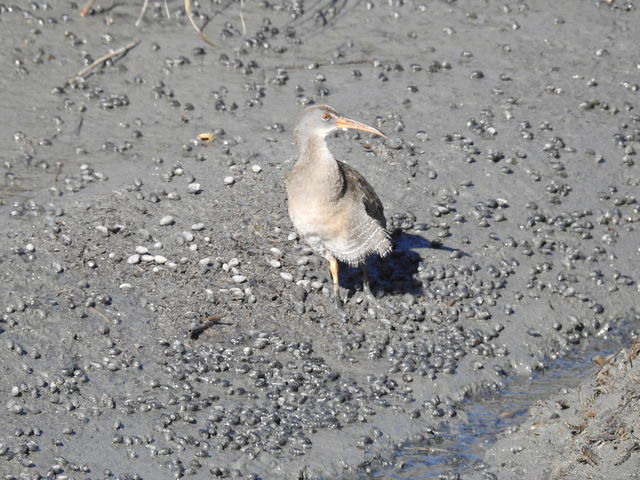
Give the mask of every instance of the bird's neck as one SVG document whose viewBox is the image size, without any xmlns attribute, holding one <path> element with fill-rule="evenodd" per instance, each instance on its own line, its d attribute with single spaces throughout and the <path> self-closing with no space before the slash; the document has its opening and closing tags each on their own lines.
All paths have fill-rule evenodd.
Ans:
<svg viewBox="0 0 640 480">
<path fill-rule="evenodd" d="M 296 141 L 298 149 L 298 157 L 297 166 L 311 182 L 315 183 L 326 189 L 333 190 L 337 192 L 342 190 L 344 178 L 337 162 L 331 153 L 323 136 L 308 136 L 304 138 L 297 137 Z"/>
</svg>

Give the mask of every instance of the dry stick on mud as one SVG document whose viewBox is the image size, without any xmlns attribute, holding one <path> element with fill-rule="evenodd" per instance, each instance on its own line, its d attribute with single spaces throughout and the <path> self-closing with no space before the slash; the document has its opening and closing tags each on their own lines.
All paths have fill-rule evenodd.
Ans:
<svg viewBox="0 0 640 480">
<path fill-rule="evenodd" d="M 359 60 L 354 60 L 338 62 L 334 61 L 323 62 L 323 63 L 317 62 L 313 65 L 316 68 L 334 66 L 343 66 L 356 65 L 373 64 L 374 61 L 370 59 L 361 59 Z M 288 65 L 275 67 L 287 70 L 306 70 L 310 68 L 308 64 L 292 64 Z"/>
<path fill-rule="evenodd" d="M 135 23 L 135 26 L 138 28 L 143 18 L 148 7 L 149 1 L 150 0 L 144 0 L 143 6 L 140 13 L 138 18 Z"/>
<path fill-rule="evenodd" d="M 578 388 L 577 395 L 579 404 L 582 408 L 586 408 L 586 405 L 583 404 L 581 397 L 581 393 L 583 385 L 585 384 L 587 379 L 591 378 L 592 376 L 596 376 L 608 365 L 612 362 L 612 360 L 616 358 L 618 354 L 624 350 L 624 345 L 617 351 L 606 359 L 599 361 L 601 362 L 596 362 L 599 368 L 594 372 L 590 374 L 584 382 L 580 384 Z"/>
<path fill-rule="evenodd" d="M 185 8 L 188 17 L 192 25 L 198 34 L 198 35 L 204 42 L 215 48 L 219 47 L 215 43 L 208 39 L 202 31 L 197 25 L 194 20 L 192 15 L 191 0 L 185 0 Z"/>
<path fill-rule="evenodd" d="M 224 315 L 214 315 L 206 318 L 205 323 L 202 324 L 189 330 L 188 334 L 191 339 L 196 340 L 200 337 L 200 335 L 213 326 L 219 324 L 221 319 L 224 318 Z"/>
<path fill-rule="evenodd" d="M 110 324 L 114 323 L 113 322 L 111 319 L 97 309 L 93 307 L 88 308 L 91 310 L 99 316 Z"/>
<path fill-rule="evenodd" d="M 135 41 L 110 53 L 101 57 L 66 81 L 65 85 L 69 85 L 75 80 L 83 77 L 92 70 L 96 67 L 113 58 L 127 53 L 128 51 L 132 49 L 140 43 L 140 39 Z"/>
<path fill-rule="evenodd" d="M 246 36 L 246 26 L 243 13 L 244 7 L 244 0 L 240 0 L 240 18 L 242 29 L 243 35 Z"/>
<path fill-rule="evenodd" d="M 80 15 L 83 17 L 89 15 L 90 11 L 96 0 L 88 0 L 80 11 Z"/>
</svg>

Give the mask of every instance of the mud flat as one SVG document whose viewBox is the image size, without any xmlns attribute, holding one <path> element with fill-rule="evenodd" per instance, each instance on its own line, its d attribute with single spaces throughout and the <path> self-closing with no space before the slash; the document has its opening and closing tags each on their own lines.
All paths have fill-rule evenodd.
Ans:
<svg viewBox="0 0 640 480">
<path fill-rule="evenodd" d="M 134 26 L 142 5 L 97 4 L 85 19 L 74 2 L 0 4 L 0 95 L 3 178 L 0 187 L 0 360 L 1 364 L 0 469 L 5 478 L 331 478 L 377 471 L 407 442 L 425 442 L 466 418 L 465 399 L 502 389 L 510 378 L 533 372 L 625 324 L 637 324 L 640 127 L 637 10 L 625 2 L 575 1 L 558 3 L 448 2 L 344 2 L 329 5 L 304 2 L 204 2 L 193 6 L 196 20 L 220 47 L 212 50 L 195 35 L 179 1 L 151 3 L 138 29 Z M 286 215 L 283 175 L 293 162 L 292 127 L 296 113 L 309 102 L 323 102 L 387 132 L 389 141 L 342 133 L 330 139 L 332 151 L 367 176 L 384 203 L 396 246 L 393 255 L 370 263 L 377 305 L 362 296 L 359 271 L 345 276 L 347 321 L 332 311 L 326 265 L 298 240 Z M 75 75 L 107 53 L 139 41 L 125 56 L 114 58 L 80 79 Z M 639 454 L 624 437 L 626 461 L 615 467 L 633 473 Z M 495 463 L 514 472 L 521 454 Z M 583 440 L 565 436 L 564 449 L 583 448 Z M 211 145 L 194 140 L 203 131 L 216 134 Z M 598 410 L 592 421 L 606 426 L 608 421 Z"/>
</svg>

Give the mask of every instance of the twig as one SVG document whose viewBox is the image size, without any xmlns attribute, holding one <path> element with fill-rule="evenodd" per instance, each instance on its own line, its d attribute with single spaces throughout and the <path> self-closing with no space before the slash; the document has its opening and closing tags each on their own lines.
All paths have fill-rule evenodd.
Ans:
<svg viewBox="0 0 640 480">
<path fill-rule="evenodd" d="M 203 324 L 193 328 L 188 331 L 189 337 L 194 340 L 198 339 L 200 335 L 213 326 L 221 323 L 220 321 L 225 315 L 215 315 L 207 318 Z"/>
<path fill-rule="evenodd" d="M 632 452 L 636 450 L 640 449 L 640 444 L 634 442 L 634 444 L 630 447 L 629 447 L 625 453 L 618 461 L 613 464 L 616 466 L 618 466 L 627 461 L 630 457 Z"/>
<path fill-rule="evenodd" d="M 103 319 L 109 323 L 113 323 L 111 319 L 110 319 L 104 314 L 97 309 L 93 307 L 88 308 L 91 310 Z"/>
<path fill-rule="evenodd" d="M 580 384 L 578 388 L 577 397 L 578 402 L 582 408 L 586 408 L 585 407 L 582 402 L 581 395 L 582 386 L 587 382 L 585 381 L 593 376 L 597 376 L 608 364 L 610 364 L 615 357 L 624 350 L 624 347 L 620 347 L 620 349 L 613 354 L 607 359 L 597 366 L 600 367 L 594 372 L 587 376 L 584 382 Z"/>
<path fill-rule="evenodd" d="M 204 42 L 215 48 L 219 47 L 215 43 L 208 39 L 202 31 L 197 25 L 194 20 L 192 15 L 191 0 L 185 0 L 185 10 L 190 21 L 192 25 L 198 34 L 198 35 Z"/>
<path fill-rule="evenodd" d="M 168 19 L 172 18 L 171 17 L 170 11 L 168 5 L 167 0 L 164 0 L 164 2 L 165 12 Z"/>
<path fill-rule="evenodd" d="M 138 18 L 135 23 L 135 26 L 138 28 L 143 18 L 148 7 L 149 1 L 150 0 L 144 0 L 143 6 Z"/>
<path fill-rule="evenodd" d="M 616 414 L 620 412 L 630 403 L 640 398 L 640 395 L 634 395 L 626 400 L 625 403 L 616 409 Z"/>
<path fill-rule="evenodd" d="M 599 460 L 598 456 L 594 453 L 592 449 L 587 446 L 583 446 L 581 450 L 582 456 L 577 459 L 578 462 L 583 463 L 588 463 L 594 466 L 599 464 Z"/>
<path fill-rule="evenodd" d="M 362 65 L 367 64 L 372 64 L 373 60 L 362 59 L 362 60 L 339 61 L 331 61 L 320 63 L 315 63 L 313 67 L 319 68 L 323 67 L 336 66 Z M 287 70 L 298 70 L 309 69 L 309 64 L 302 65 L 300 64 L 296 65 L 292 63 L 291 65 L 279 66 L 275 68 L 281 68 Z"/>
<path fill-rule="evenodd" d="M 132 49 L 140 43 L 140 40 L 138 40 L 107 54 L 101 57 L 85 68 L 77 73 L 66 82 L 65 85 L 69 85 L 75 80 L 83 77 L 92 70 L 96 67 L 113 58 L 127 53 L 128 51 Z"/>
<path fill-rule="evenodd" d="M 243 12 L 244 8 L 244 0 L 240 0 L 240 19 L 242 28 L 243 36 L 246 36 L 246 24 L 245 24 Z"/>
<path fill-rule="evenodd" d="M 87 0 L 83 7 L 80 11 L 80 16 L 84 17 L 88 16 L 92 7 L 96 1 L 97 0 Z"/>
</svg>

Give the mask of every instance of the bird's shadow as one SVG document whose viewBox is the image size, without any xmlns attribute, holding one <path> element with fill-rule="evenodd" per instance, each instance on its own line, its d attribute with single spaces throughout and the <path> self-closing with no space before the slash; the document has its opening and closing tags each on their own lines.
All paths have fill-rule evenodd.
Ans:
<svg viewBox="0 0 640 480">
<path fill-rule="evenodd" d="M 371 256 L 367 262 L 369 271 L 370 285 L 372 291 L 376 296 L 381 292 L 388 294 L 410 294 L 418 296 L 423 295 L 423 284 L 417 276 L 418 268 L 421 261 L 421 255 L 414 250 L 427 248 L 451 252 L 455 249 L 442 245 L 439 241 L 430 241 L 421 236 L 401 231 L 393 235 L 393 251 L 385 257 Z M 362 273 L 360 268 L 352 267 L 344 267 L 344 273 L 341 277 L 341 284 L 351 292 L 362 288 Z"/>
</svg>

